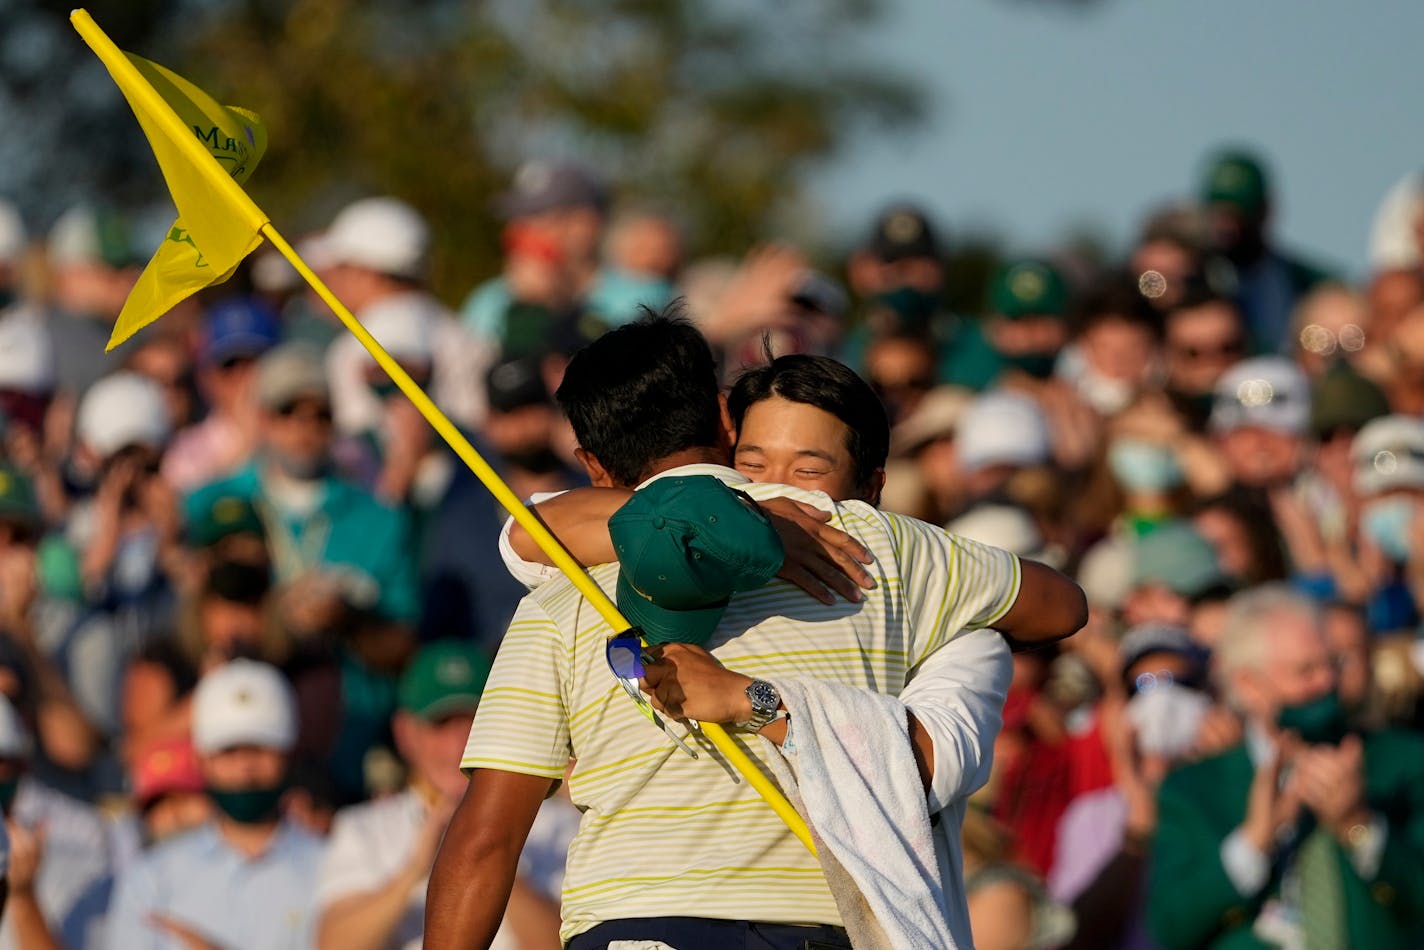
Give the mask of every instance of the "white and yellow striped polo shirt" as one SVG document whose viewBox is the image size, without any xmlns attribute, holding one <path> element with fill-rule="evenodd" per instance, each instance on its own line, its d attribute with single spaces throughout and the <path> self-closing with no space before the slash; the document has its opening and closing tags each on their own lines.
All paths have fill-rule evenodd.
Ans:
<svg viewBox="0 0 1424 950">
<path fill-rule="evenodd" d="M 523 600 L 499 649 L 461 764 L 559 779 L 570 757 L 577 759 L 569 780 L 572 799 L 585 813 L 569 852 L 562 907 L 564 939 L 612 919 L 669 916 L 840 924 L 839 914 L 818 864 L 746 782 L 737 783 L 709 744 L 694 761 L 643 718 L 608 670 L 603 647 L 610 628 L 565 578 L 546 583 Z M 711 474 L 759 499 L 785 495 L 833 512 L 832 524 L 854 536 L 873 553 L 876 587 L 861 604 L 823 605 L 782 580 L 733 598 L 708 647 L 726 666 L 752 676 L 813 677 L 898 695 L 915 664 L 963 630 L 990 626 L 1010 608 L 1019 591 L 1019 563 L 1013 555 L 859 502 L 835 503 L 822 493 L 751 482 L 730 468 L 700 465 L 669 470 L 666 475 Z M 732 733 L 756 761 L 778 753 L 765 739 Z M 618 565 L 593 567 L 592 578 L 613 597 Z"/>
</svg>

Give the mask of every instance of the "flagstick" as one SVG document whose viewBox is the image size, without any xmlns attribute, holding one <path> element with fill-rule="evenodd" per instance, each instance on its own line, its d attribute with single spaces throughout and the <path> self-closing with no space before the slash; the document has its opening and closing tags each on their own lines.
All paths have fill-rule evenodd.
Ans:
<svg viewBox="0 0 1424 950">
<path fill-rule="evenodd" d="M 613 603 L 546 527 L 530 512 L 426 394 L 341 303 L 278 232 L 257 205 L 199 141 L 84 9 L 75 9 L 70 16 L 73 26 L 109 71 L 122 91 L 138 96 L 142 111 L 159 124 L 160 131 L 176 146 L 248 226 L 264 235 L 300 274 L 489 491 L 526 531 L 615 631 L 622 632 L 631 626 Z M 726 759 L 768 803 L 798 839 L 815 855 L 816 849 L 804 820 L 719 724 L 704 723 L 701 730 Z"/>
<path fill-rule="evenodd" d="M 626 631 L 630 626 L 617 607 L 539 519 L 530 511 L 433 401 L 328 288 L 268 221 L 259 230 L 297 271 L 432 426 L 502 506 L 529 535 L 615 631 Z M 700 723 L 702 732 L 729 762 L 768 803 L 791 831 L 815 855 L 817 851 L 808 827 L 798 813 L 719 723 Z"/>
</svg>

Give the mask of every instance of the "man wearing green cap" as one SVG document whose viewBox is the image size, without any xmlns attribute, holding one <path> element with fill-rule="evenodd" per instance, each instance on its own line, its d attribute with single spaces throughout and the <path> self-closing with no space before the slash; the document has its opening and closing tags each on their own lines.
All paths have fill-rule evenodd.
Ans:
<svg viewBox="0 0 1424 950">
<path fill-rule="evenodd" d="M 1215 247 L 1234 275 L 1237 301 L 1256 349 L 1261 352 L 1278 352 L 1290 347 L 1289 328 L 1294 305 L 1314 286 L 1327 278 L 1322 270 L 1271 245 L 1267 232 L 1272 206 L 1269 178 L 1259 158 L 1247 150 L 1229 149 L 1218 152 L 1209 163 L 1202 184 L 1201 199 L 1207 210 Z"/>
<path fill-rule="evenodd" d="M 338 814 L 323 859 L 318 885 L 319 920 L 317 946 L 334 950 L 401 948 L 419 945 L 423 929 L 426 882 L 438 843 L 467 782 L 457 765 L 490 670 L 490 660 L 476 645 L 463 641 L 446 640 L 432 643 L 419 650 L 398 683 L 398 707 L 391 724 L 397 748 L 409 768 L 409 785 L 399 794 L 348 808 Z M 506 931 L 514 931 L 518 946 L 553 945 L 557 938 L 558 914 L 553 902 L 522 881 L 515 881 L 516 903 Z"/>
<path fill-rule="evenodd" d="M 558 395 L 580 440 L 580 456 L 595 485 L 640 489 L 611 526 L 615 548 L 634 568 L 623 578 L 616 564 L 596 566 L 591 576 L 657 639 L 702 640 L 719 659 L 751 676 L 802 676 L 895 695 L 926 656 L 1004 647 L 985 627 L 1035 639 L 1069 634 L 1080 622 L 1081 593 L 1048 570 L 1021 564 L 1012 556 L 854 501 L 836 505 L 823 494 L 752 482 L 725 465 L 730 453 L 707 343 L 685 322 L 653 318 L 623 327 L 586 348 L 571 362 Z M 473 775 L 433 870 L 427 909 L 426 947 L 488 946 L 497 927 L 523 838 L 537 806 L 574 757 L 569 792 L 585 815 L 570 851 L 563 905 L 563 937 L 574 950 L 620 940 L 660 940 L 682 950 L 712 950 L 741 945 L 800 948 L 810 939 L 835 948 L 849 946 L 821 867 L 748 786 L 731 782 L 710 747 L 691 759 L 648 723 L 614 680 L 608 628 L 567 580 L 551 580 L 525 599 L 506 636 L 461 764 Z M 818 603 L 768 576 L 776 569 L 778 542 L 755 505 L 735 492 L 757 499 L 788 496 L 819 507 L 874 554 L 875 587 L 859 602 Z M 982 765 L 978 740 L 998 727 L 968 711 L 974 737 L 956 748 L 964 784 L 972 784 Z M 764 696 L 755 716 L 738 724 L 746 750 L 767 769 L 774 753 L 752 737 L 773 720 Z"/>
<path fill-rule="evenodd" d="M 1069 339 L 1068 314 L 1069 290 L 1060 272 L 1048 262 L 1032 258 L 1013 261 L 1001 268 L 992 279 L 989 295 L 989 319 L 986 328 L 988 339 L 1010 372 L 1022 373 L 1035 380 L 1045 380 L 1052 376 L 1058 356 Z"/>
</svg>

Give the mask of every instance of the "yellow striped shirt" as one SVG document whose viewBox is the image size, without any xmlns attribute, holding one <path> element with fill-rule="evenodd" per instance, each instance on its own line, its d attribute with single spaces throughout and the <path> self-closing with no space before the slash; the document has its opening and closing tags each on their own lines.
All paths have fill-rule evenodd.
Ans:
<svg viewBox="0 0 1424 950">
<path fill-rule="evenodd" d="M 608 670 L 603 644 L 612 631 L 566 579 L 542 585 L 522 601 L 501 646 L 472 728 L 461 767 L 494 769 L 559 779 L 570 757 L 577 759 L 569 780 L 572 799 L 585 813 L 570 849 L 562 905 L 564 940 L 603 921 L 634 917 L 693 916 L 789 923 L 841 923 L 819 865 L 750 787 L 734 780 L 711 746 L 701 742 L 699 760 L 690 759 L 642 717 Z M 949 535 L 941 529 L 858 502 L 833 503 L 825 494 L 751 482 L 731 469 L 702 465 L 676 468 L 662 475 L 712 474 L 758 498 L 789 496 L 832 512 L 832 524 L 856 537 L 873 553 L 876 587 L 861 604 L 822 605 L 782 580 L 732 599 L 708 647 L 728 667 L 755 677 L 813 677 L 896 695 L 917 663 L 962 630 L 990 626 L 1009 609 L 1018 593 L 1019 563 L 1010 553 Z M 756 762 L 763 762 L 777 750 L 762 738 L 732 733 Z M 612 597 L 618 565 L 601 565 L 590 573 Z"/>
</svg>

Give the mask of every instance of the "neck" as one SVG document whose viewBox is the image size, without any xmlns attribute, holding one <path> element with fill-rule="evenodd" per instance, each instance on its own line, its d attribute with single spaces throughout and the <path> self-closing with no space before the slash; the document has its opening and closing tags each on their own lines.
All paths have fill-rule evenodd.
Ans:
<svg viewBox="0 0 1424 950">
<path fill-rule="evenodd" d="M 686 465 L 705 464 L 728 466 L 730 462 L 727 451 L 723 448 L 709 446 L 686 449 L 655 461 L 644 475 L 642 481 L 672 469 Z"/>
<path fill-rule="evenodd" d="M 279 827 L 278 821 L 250 824 L 244 824 L 224 817 L 218 819 L 218 831 L 222 838 L 235 850 L 249 858 L 259 857 L 269 849 L 276 835 Z"/>
</svg>

